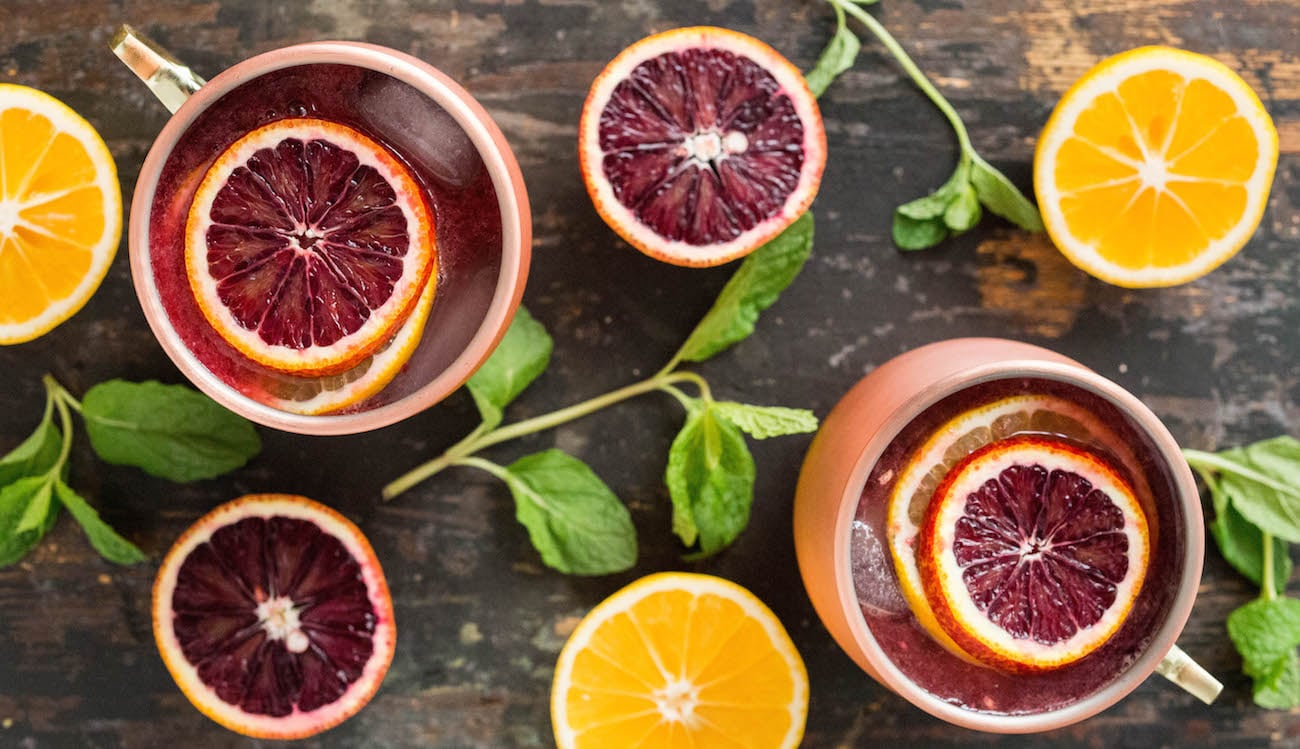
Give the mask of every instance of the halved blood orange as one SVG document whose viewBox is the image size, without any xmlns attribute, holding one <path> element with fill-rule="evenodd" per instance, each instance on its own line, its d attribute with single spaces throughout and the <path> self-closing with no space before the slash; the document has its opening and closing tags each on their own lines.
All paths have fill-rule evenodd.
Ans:
<svg viewBox="0 0 1300 749">
<path fill-rule="evenodd" d="M 1034 393 L 1006 397 L 965 411 L 937 427 L 914 452 L 900 471 L 889 496 L 886 517 L 886 535 L 902 592 L 919 623 L 938 642 L 955 655 L 972 662 L 976 660 L 960 648 L 938 623 L 925 595 L 916 559 L 916 547 L 919 531 L 936 490 L 956 465 L 973 452 L 985 446 L 1017 435 L 1034 434 L 1063 437 L 1082 445 L 1104 445 L 1124 468 L 1148 517 L 1154 517 L 1154 501 L 1136 455 L 1113 430 L 1088 409 L 1068 399 L 1045 393 Z"/>
<path fill-rule="evenodd" d="M 660 260 L 683 266 L 713 266 L 746 255 L 783 230 L 809 207 L 818 190 L 826 158 L 825 133 L 816 100 L 798 69 L 770 46 L 748 35 L 716 27 L 689 27 L 662 32 L 633 44 L 611 61 L 594 82 L 585 103 L 579 126 L 579 158 L 585 184 L 598 212 L 613 229 L 637 249 Z"/>
<path fill-rule="evenodd" d="M 245 496 L 216 508 L 189 528 L 170 550 L 158 573 L 153 592 L 153 627 L 160 654 L 179 687 L 201 712 L 232 731 L 263 738 L 304 738 L 336 725 L 360 710 L 376 691 L 392 660 L 395 638 L 393 612 L 386 580 L 370 545 L 357 527 L 338 513 L 302 496 L 270 494 Z"/>
<path fill-rule="evenodd" d="M 917 561 L 925 594 L 941 627 L 962 649 L 986 665 L 1016 673 L 1041 672 L 1073 663 L 1102 646 L 1124 623 L 1143 584 L 1150 552 L 1147 522 L 1134 493 L 1115 468 L 1092 453 L 1063 441 L 1037 437 L 1017 437 L 989 444 L 958 464 L 934 493 L 918 540 Z"/>
<path fill-rule="evenodd" d="M 433 215 L 417 182 L 405 166 L 384 147 L 350 127 L 320 119 L 291 117 L 257 128 L 231 145 L 209 168 L 193 200 L 187 220 L 185 250 L 190 286 L 200 309 L 215 331 L 244 356 L 274 370 L 296 374 L 334 374 L 351 368 L 389 340 L 410 313 L 437 267 Z"/>
</svg>

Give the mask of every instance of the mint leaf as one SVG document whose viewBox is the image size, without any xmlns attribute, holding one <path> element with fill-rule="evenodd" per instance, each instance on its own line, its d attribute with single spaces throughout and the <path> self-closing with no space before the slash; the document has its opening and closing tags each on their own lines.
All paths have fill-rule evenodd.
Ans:
<svg viewBox="0 0 1300 749">
<path fill-rule="evenodd" d="M 1232 449 L 1215 454 L 1217 464 L 1209 467 L 1219 471 L 1218 487 L 1229 497 L 1232 504 L 1246 520 L 1272 535 L 1291 542 L 1300 542 L 1300 482 L 1293 474 L 1296 468 L 1287 464 L 1288 436 L 1241 448 Z"/>
<path fill-rule="evenodd" d="M 943 217 L 949 205 L 955 197 L 960 188 L 954 183 L 958 175 L 954 175 L 948 182 L 930 194 L 901 205 L 896 208 L 896 216 L 900 215 L 904 217 L 921 221 Z"/>
<path fill-rule="evenodd" d="M 52 409 L 47 409 L 44 418 L 31 435 L 0 460 L 0 486 L 8 485 L 21 478 L 41 475 L 53 469 L 58 460 L 62 444 L 62 437 L 52 420 Z"/>
<path fill-rule="evenodd" d="M 838 22 L 837 30 L 821 54 L 814 68 L 806 74 L 805 78 L 814 96 L 820 97 L 829 86 L 839 75 L 852 67 L 861 48 L 860 40 L 846 25 L 843 10 L 836 7 Z"/>
<path fill-rule="evenodd" d="M 1259 529 L 1244 518 L 1227 499 L 1227 494 L 1222 494 L 1225 500 L 1222 510 L 1215 501 L 1215 519 L 1209 524 L 1209 528 L 1225 560 L 1242 575 L 1257 585 L 1263 585 L 1263 535 Z M 1272 556 L 1274 572 L 1273 576 L 1275 592 L 1283 593 L 1293 570 L 1287 542 L 1274 537 L 1271 541 L 1273 548 Z"/>
<path fill-rule="evenodd" d="M 34 529 L 20 532 L 16 529 L 38 494 L 44 489 L 48 492 L 49 481 L 43 476 L 32 476 L 23 478 L 0 488 L 0 567 L 8 566 L 21 559 L 36 546 L 55 521 L 58 509 L 58 504 L 48 503 L 45 518 Z"/>
<path fill-rule="evenodd" d="M 114 379 L 91 388 L 82 400 L 82 412 L 92 447 L 104 461 L 115 464 L 137 466 L 152 475 L 178 482 L 187 482 L 214 477 L 240 467 L 260 451 L 260 439 L 250 423 L 188 387 L 151 382 L 135 383 Z"/>
<path fill-rule="evenodd" d="M 1228 633 L 1243 660 L 1243 672 L 1254 680 L 1254 697 L 1257 704 L 1270 709 L 1286 709 L 1300 705 L 1300 666 L 1297 662 L 1296 648 L 1300 645 L 1300 600 L 1281 597 L 1272 599 L 1259 599 L 1234 610 L 1227 619 Z"/>
<path fill-rule="evenodd" d="M 972 154 L 972 170 L 970 179 L 981 203 L 992 212 L 1008 220 L 1023 229 L 1036 232 L 1043 231 L 1044 227 L 1038 210 L 1005 175 L 976 155 Z"/>
<path fill-rule="evenodd" d="M 466 384 L 485 423 L 492 429 L 502 422 L 504 408 L 547 368 L 553 345 L 552 340 L 542 324 L 535 320 L 524 307 L 520 306 L 506 333 L 497 348 Z"/>
<path fill-rule="evenodd" d="M 706 405 L 692 409 L 670 449 L 665 478 L 673 505 L 673 530 L 688 547 L 698 542 L 701 556 L 712 554 L 730 544 L 747 525 L 753 500 L 755 465 L 741 432 L 735 425 Z"/>
<path fill-rule="evenodd" d="M 148 559 L 136 546 L 120 536 L 108 525 L 104 522 L 93 508 L 63 481 L 59 480 L 54 484 L 54 492 L 60 502 L 81 525 L 93 547 L 107 560 L 122 565 L 129 565 Z"/>
<path fill-rule="evenodd" d="M 583 462 L 559 450 L 551 449 L 521 458 L 508 466 L 492 471 L 506 482 L 516 502 L 516 517 L 527 529 L 533 545 L 540 553 L 545 564 L 563 573 L 579 575 L 603 575 L 627 570 L 635 564 L 637 556 L 635 529 L 626 508 L 602 480 Z"/>
<path fill-rule="evenodd" d="M 956 234 L 964 232 L 977 225 L 982 215 L 982 210 L 974 187 L 968 183 L 958 190 L 951 201 L 947 206 L 943 214 L 943 220 L 946 227 Z"/>
<path fill-rule="evenodd" d="M 787 229 L 748 256 L 720 293 L 712 307 L 690 335 L 678 354 L 681 359 L 697 362 L 703 361 L 751 335 L 759 314 L 773 304 L 802 268 L 812 249 L 814 226 L 811 213 L 807 212 L 792 223 Z"/>
<path fill-rule="evenodd" d="M 892 228 L 892 237 L 895 244 L 902 250 L 920 250 L 932 247 L 944 240 L 950 233 L 941 217 L 922 219 L 913 218 L 903 213 L 900 209 L 895 211 Z"/>
<path fill-rule="evenodd" d="M 48 475 L 39 477 L 40 483 L 28 499 L 26 508 L 14 529 L 15 534 L 26 534 L 40 528 L 44 521 L 48 518 L 52 501 L 53 477 Z"/>
<path fill-rule="evenodd" d="M 751 436 L 760 439 L 793 434 L 814 432 L 818 427 L 818 419 L 811 410 L 771 406 L 759 406 L 734 402 L 714 402 L 712 408 L 716 414 L 724 418 Z"/>
</svg>

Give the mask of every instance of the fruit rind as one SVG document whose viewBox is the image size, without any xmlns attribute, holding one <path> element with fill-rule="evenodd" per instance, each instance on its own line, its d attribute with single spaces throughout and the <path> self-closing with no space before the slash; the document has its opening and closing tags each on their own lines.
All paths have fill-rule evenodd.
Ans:
<svg viewBox="0 0 1300 749">
<path fill-rule="evenodd" d="M 307 737 L 338 725 L 366 705 L 382 682 L 394 654 L 396 632 L 391 599 L 387 583 L 372 547 L 355 524 L 331 508 L 302 496 L 279 494 L 251 494 L 220 505 L 190 526 L 176 541 L 161 564 L 152 592 L 152 613 L 155 642 L 168 671 L 195 708 L 227 729 L 256 738 L 295 739 Z M 214 531 L 248 517 L 270 517 L 275 516 L 303 519 L 319 526 L 321 530 L 337 539 L 359 564 L 376 620 L 372 642 L 374 651 L 362 674 L 339 700 L 310 713 L 295 712 L 282 718 L 249 714 L 223 701 L 198 675 L 196 667 L 185 658 L 173 626 L 171 603 L 181 565 L 194 549 L 211 538 Z M 329 712 L 328 719 L 315 714 Z"/>
<path fill-rule="evenodd" d="M 551 690 L 551 715 L 558 749 L 575 749 L 577 739 L 568 719 L 565 702 L 576 657 L 588 647 L 595 632 L 606 622 L 645 597 L 659 593 L 685 592 L 698 596 L 716 596 L 738 605 L 751 620 L 760 624 L 776 652 L 780 654 L 794 677 L 794 691 L 790 704 L 790 729 L 774 749 L 794 749 L 801 741 L 806 721 L 808 697 L 808 680 L 806 668 L 792 641 L 773 612 L 749 590 L 728 580 L 705 574 L 669 572 L 649 575 L 634 582 L 608 597 L 589 612 L 573 631 L 558 658 Z"/>
<path fill-rule="evenodd" d="M 38 338 L 72 317 L 89 301 L 104 279 L 115 257 L 120 240 L 122 225 L 121 189 L 114 159 L 102 137 L 86 119 L 58 99 L 39 90 L 16 84 L 0 83 L 0 111 L 16 107 L 28 110 L 49 120 L 58 131 L 78 134 L 77 141 L 83 146 L 96 171 L 95 185 L 102 192 L 104 228 L 99 240 L 86 249 L 93 255 L 91 265 L 73 292 L 50 305 L 35 318 L 18 324 L 0 324 L 0 345 L 19 344 Z"/>
<path fill-rule="evenodd" d="M 1143 586 L 1150 552 L 1145 516 L 1131 490 L 1115 469 L 1090 453 L 1064 443 L 1031 437 L 1006 439 L 978 450 L 953 469 L 935 493 L 919 538 L 917 557 L 925 592 L 941 626 L 967 652 L 986 664 L 1011 673 L 1035 673 L 1054 669 L 1078 661 L 1107 642 L 1123 624 Z M 1065 641 L 1047 646 L 1015 638 L 995 624 L 975 605 L 962 578 L 962 570 L 953 553 L 951 530 L 965 510 L 966 497 L 1007 466 L 1009 457 L 1022 465 L 1040 465 L 1049 472 L 1059 470 L 1082 474 L 1120 509 L 1126 520 L 1124 531 L 1128 541 L 1127 574 L 1116 587 L 1115 600 L 1100 619 Z"/>
<path fill-rule="evenodd" d="M 626 48 L 609 63 L 593 83 L 584 104 L 579 125 L 579 163 L 588 193 L 599 215 L 628 243 L 646 255 L 677 266 L 708 267 L 724 264 L 748 254 L 781 232 L 806 211 L 816 196 L 824 169 L 827 151 L 825 132 L 816 99 L 801 72 L 771 46 L 749 35 L 719 27 L 697 26 L 668 30 L 643 39 Z M 762 222 L 731 242 L 708 245 L 695 245 L 656 236 L 656 241 L 650 242 L 632 230 L 642 225 L 640 219 L 616 198 L 611 184 L 602 172 L 603 154 L 600 148 L 599 127 L 600 117 L 615 89 L 639 64 L 660 55 L 689 48 L 719 48 L 739 54 L 749 52 L 764 69 L 772 75 L 788 95 L 805 129 L 804 156 L 798 187 L 786 200 L 784 210 Z"/>
<path fill-rule="evenodd" d="M 290 118 L 273 122 L 250 132 L 229 146 L 207 171 L 196 192 L 188 214 L 185 232 L 186 269 L 195 301 L 212 328 L 239 353 L 257 363 L 277 371 L 304 376 L 337 374 L 354 366 L 388 341 L 416 306 L 430 279 L 437 277 L 437 258 L 434 217 L 422 190 L 407 168 L 382 146 L 355 129 L 336 122 L 311 118 Z M 349 347 L 332 346 L 299 350 L 265 343 L 255 330 L 245 329 L 219 297 L 208 267 L 206 231 L 212 224 L 210 217 L 213 202 L 235 170 L 257 152 L 291 138 L 305 140 L 319 139 L 347 147 L 363 166 L 373 167 L 399 195 L 411 198 L 397 201 L 405 219 L 409 243 L 405 263 L 419 272 L 402 274 L 385 304 L 372 311 L 364 326 L 340 340 L 353 344 Z"/>
<path fill-rule="evenodd" d="M 1127 288 L 1166 287 L 1185 283 L 1205 275 L 1235 255 L 1249 240 L 1263 217 L 1278 158 L 1279 142 L 1277 131 L 1257 94 L 1231 68 L 1212 58 L 1172 47 L 1145 46 L 1112 56 L 1097 64 L 1064 94 L 1046 123 L 1036 148 L 1034 162 L 1034 184 L 1045 228 L 1059 250 L 1076 266 L 1108 283 Z M 1119 82 L 1133 75 L 1156 70 L 1171 70 L 1187 77 L 1206 79 L 1232 98 L 1240 113 L 1250 125 L 1262 152 L 1262 165 L 1245 184 L 1248 196 L 1247 208 L 1239 223 L 1226 235 L 1213 241 L 1193 262 L 1168 269 L 1156 267 L 1136 270 L 1115 265 L 1070 234 L 1052 172 L 1060 146 L 1073 136 L 1075 122 L 1100 94 L 1114 90 Z"/>
</svg>

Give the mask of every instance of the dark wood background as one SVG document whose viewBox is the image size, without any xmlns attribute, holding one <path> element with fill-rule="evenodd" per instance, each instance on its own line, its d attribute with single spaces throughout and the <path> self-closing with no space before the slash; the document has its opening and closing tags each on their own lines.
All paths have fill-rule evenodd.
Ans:
<svg viewBox="0 0 1300 749">
<path fill-rule="evenodd" d="M 392 587 L 400 630 L 396 659 L 378 696 L 360 715 L 304 747 L 550 747 L 548 694 L 554 658 L 577 619 L 607 594 L 648 571 L 696 568 L 748 585 L 780 615 L 808 664 L 812 690 L 806 746 L 1300 746 L 1300 715 L 1256 709 L 1223 625 L 1227 613 L 1255 594 L 1211 549 L 1197 605 L 1180 645 L 1227 684 L 1220 701 L 1209 708 L 1155 677 L 1110 711 L 1073 727 L 1038 737 L 995 737 L 957 729 L 925 715 L 867 678 L 839 651 L 815 616 L 798 580 L 790 529 L 792 495 L 807 436 L 755 443 L 759 474 L 753 521 L 731 550 L 705 563 L 685 564 L 670 532 L 667 494 L 661 482 L 667 448 L 683 416 L 673 401 L 656 395 L 490 452 L 498 460 L 557 444 L 587 459 L 630 506 L 643 547 L 636 571 L 604 579 L 567 578 L 544 569 L 513 517 L 512 499 L 494 479 L 464 469 L 446 472 L 387 505 L 378 499 L 381 485 L 456 441 L 478 421 L 469 398 L 460 394 L 400 425 L 353 438 L 307 438 L 262 430 L 266 450 L 248 467 L 222 479 L 181 487 L 97 462 L 79 436 L 71 481 L 153 560 L 128 569 L 102 562 L 66 516 L 34 554 L 0 574 L 0 747 L 243 747 L 260 745 L 216 726 L 189 706 L 155 653 L 148 606 L 156 562 L 186 525 L 221 501 L 252 491 L 300 492 L 331 504 L 359 523 L 377 549 Z M 892 207 L 942 183 L 954 162 L 949 126 L 870 40 L 857 64 L 821 99 L 832 155 L 816 206 L 817 246 L 807 268 L 748 341 L 700 368 L 722 397 L 810 407 L 823 417 L 851 383 L 892 356 L 923 343 L 963 335 L 999 335 L 1040 343 L 1074 357 L 1140 395 L 1188 447 L 1213 448 L 1300 430 L 1300 7 L 1292 0 L 886 0 L 874 9 L 961 110 L 979 150 L 1027 188 L 1033 141 L 1060 93 L 1099 58 L 1142 44 L 1169 43 L 1216 56 L 1240 72 L 1258 91 L 1281 133 L 1282 155 L 1264 223 L 1243 253 L 1204 279 L 1176 289 L 1126 292 L 1077 272 L 1047 242 L 993 220 L 934 251 L 903 255 L 887 239 Z M 105 136 L 119 165 L 125 202 L 166 112 L 107 50 L 119 22 L 136 24 L 207 76 L 253 54 L 308 39 L 362 39 L 413 53 L 458 78 L 487 106 L 515 148 L 529 187 L 536 225 L 534 268 L 524 301 L 556 338 L 553 366 L 509 413 L 525 417 L 622 385 L 658 369 L 707 307 L 731 270 L 692 271 L 655 263 L 625 246 L 598 218 L 585 195 L 574 156 L 578 113 L 589 83 L 608 59 L 645 34 L 681 25 L 720 24 L 761 36 L 806 69 L 834 28 L 829 8 L 815 0 L 179 0 L 5 0 L 0 6 L 0 79 L 43 88 L 81 111 Z M 51 372 L 76 394 L 107 378 L 181 380 L 150 334 L 131 287 L 125 241 L 102 288 L 80 315 L 34 343 L 0 349 L 0 451 L 15 445 L 40 418 L 42 373 Z"/>
</svg>

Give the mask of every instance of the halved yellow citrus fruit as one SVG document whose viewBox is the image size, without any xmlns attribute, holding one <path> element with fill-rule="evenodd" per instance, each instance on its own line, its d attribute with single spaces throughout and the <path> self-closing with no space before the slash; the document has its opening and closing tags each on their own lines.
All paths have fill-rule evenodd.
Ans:
<svg viewBox="0 0 1300 749">
<path fill-rule="evenodd" d="M 102 281 L 116 253 L 121 231 L 121 192 L 113 157 L 94 127 L 66 105 L 41 91 L 13 84 L 0 84 L 0 344 L 13 344 L 33 340 L 72 316 L 88 301 Z"/>
<path fill-rule="evenodd" d="M 421 342 L 435 295 L 436 279 L 431 279 L 416 308 L 389 341 L 352 368 L 338 374 L 313 377 L 297 377 L 285 374 L 268 374 L 262 378 L 257 398 L 268 405 L 284 411 L 307 415 L 318 415 L 339 412 L 363 402 L 380 392 L 401 372 Z"/>
<path fill-rule="evenodd" d="M 593 609 L 576 628 L 559 657 L 551 694 L 552 723 L 559 749 L 608 749 L 612 747 L 748 747 L 752 749 L 784 749 L 798 746 L 804 731 L 808 698 L 807 674 L 803 662 L 777 617 L 753 594 L 734 583 L 711 576 L 685 573 L 663 573 L 646 577 L 617 592 Z"/>
<path fill-rule="evenodd" d="M 916 549 L 919 531 L 936 490 L 954 467 L 973 452 L 988 445 L 1017 435 L 1034 434 L 1064 437 L 1083 445 L 1101 446 L 1114 453 L 1128 475 L 1141 505 L 1148 516 L 1154 517 L 1154 500 L 1137 458 L 1113 430 L 1083 406 L 1064 398 L 1043 393 L 1011 396 L 964 411 L 936 428 L 915 451 L 900 471 L 889 496 L 886 514 L 886 536 L 901 590 L 919 624 L 939 643 L 955 655 L 971 662 L 977 661 L 956 643 L 939 624 L 925 594 L 917 564 Z"/>
<path fill-rule="evenodd" d="M 579 160 L 585 184 L 599 214 L 625 241 L 654 258 L 681 266 L 713 266 L 744 256 L 784 230 L 807 209 L 817 193 L 826 160 L 826 139 L 818 105 L 801 72 L 772 47 L 750 36 L 718 27 L 690 27 L 661 32 L 631 45 L 610 62 L 592 84 L 579 123 Z"/>
<path fill-rule="evenodd" d="M 1193 280 L 1213 270 L 1245 245 L 1262 219 L 1278 158 L 1278 137 L 1272 121 L 1254 91 L 1231 69 L 1209 57 L 1166 47 L 1143 47 L 1109 58 L 1090 70 L 1063 96 L 1040 136 L 1034 163 L 1035 188 L 1046 229 L 1059 249 L 1077 266 L 1106 282 L 1129 287 L 1169 286 Z"/>
<path fill-rule="evenodd" d="M 1150 553 L 1147 522 L 1133 491 L 1117 470 L 1094 454 L 1063 441 L 1039 437 L 1016 437 L 986 445 L 953 468 L 934 494 L 919 536 L 917 559 L 924 591 L 940 625 L 962 650 L 989 666 L 1017 674 L 1052 670 L 1077 661 L 1103 645 L 1123 625 L 1144 582 Z"/>
<path fill-rule="evenodd" d="M 379 687 L 392 661 L 396 633 L 391 600 L 384 574 L 367 539 L 355 525 L 330 508 L 298 495 L 249 495 L 222 505 L 195 522 L 176 542 L 163 561 L 153 589 L 152 611 L 155 640 L 163 660 L 181 690 L 201 712 L 225 727 L 252 737 L 281 739 L 304 738 L 336 725 L 362 709 Z"/>
<path fill-rule="evenodd" d="M 437 270 L 433 214 L 416 179 L 396 157 L 361 132 L 336 122 L 310 118 L 288 118 L 257 128 L 229 146 L 208 170 L 195 195 L 187 218 L 185 253 L 190 286 L 202 314 L 217 333 L 245 357 L 274 370 L 301 375 L 331 375 L 351 369 L 390 339 L 409 315 Z"/>
</svg>

